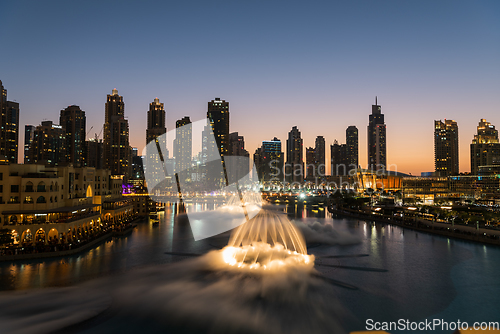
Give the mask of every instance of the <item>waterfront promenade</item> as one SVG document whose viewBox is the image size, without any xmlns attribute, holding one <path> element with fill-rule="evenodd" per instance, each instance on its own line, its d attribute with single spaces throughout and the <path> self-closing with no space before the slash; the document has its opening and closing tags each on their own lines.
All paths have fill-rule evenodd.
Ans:
<svg viewBox="0 0 500 334">
<path fill-rule="evenodd" d="M 392 216 L 375 213 L 370 213 L 347 209 L 336 209 L 330 206 L 328 209 L 330 213 L 360 219 L 367 221 L 373 221 L 396 225 L 401 227 L 428 233 L 466 240 L 490 244 L 500 246 L 500 230 L 490 229 L 481 227 L 448 223 L 444 223 L 432 221 L 414 217 L 404 217 Z"/>
<path fill-rule="evenodd" d="M 79 253 L 89 249 L 112 237 L 117 237 L 126 235 L 132 232 L 135 226 L 134 223 L 139 221 L 143 218 L 139 218 L 132 222 L 112 228 L 111 227 L 92 237 L 77 244 L 63 244 L 43 245 L 39 245 L 11 248 L 0 250 L 0 262 L 5 261 L 27 260 L 34 259 L 39 259 L 55 257 L 67 256 Z"/>
</svg>

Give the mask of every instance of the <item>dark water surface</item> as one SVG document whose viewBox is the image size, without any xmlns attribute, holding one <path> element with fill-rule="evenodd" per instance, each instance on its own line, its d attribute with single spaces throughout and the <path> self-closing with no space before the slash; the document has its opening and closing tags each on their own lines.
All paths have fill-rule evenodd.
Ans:
<svg viewBox="0 0 500 334">
<path fill-rule="evenodd" d="M 316 255 L 317 270 L 327 277 L 354 286 L 357 290 L 333 286 L 338 301 L 346 313 L 343 317 L 343 326 L 346 331 L 364 330 L 367 318 L 377 322 L 405 320 L 418 321 L 437 318 L 450 322 L 460 320 L 471 324 L 477 321 L 500 321 L 500 279 L 500 248 L 417 232 L 383 224 L 340 218 L 333 218 L 324 210 L 317 208 L 304 209 L 289 206 L 286 210 L 290 218 L 306 222 L 317 221 L 332 224 L 335 230 L 352 234 L 360 237 L 361 243 L 343 245 L 309 244 L 309 253 Z M 0 263 L 0 290 L 19 290 L 60 286 L 70 286 L 107 275 L 117 275 L 144 267 L 183 260 L 183 257 L 164 254 L 170 251 L 196 253 L 203 253 L 224 246 L 228 236 L 219 237 L 195 242 L 192 238 L 190 227 L 186 220 L 173 215 L 174 207 L 167 207 L 166 211 L 159 214 L 160 225 L 155 227 L 149 222 L 139 223 L 137 228 L 127 237 L 115 238 L 79 255 L 58 258 Z M 95 332 L 105 332 L 111 329 L 125 330 L 128 325 L 108 321 L 108 326 L 99 324 Z M 365 270 L 324 266 L 320 264 L 353 267 L 361 267 Z M 370 271 L 366 268 L 384 269 L 388 272 Z M 321 257 L 347 255 L 353 257 L 321 258 Z M 145 328 L 154 329 L 154 324 L 147 324 Z"/>
</svg>

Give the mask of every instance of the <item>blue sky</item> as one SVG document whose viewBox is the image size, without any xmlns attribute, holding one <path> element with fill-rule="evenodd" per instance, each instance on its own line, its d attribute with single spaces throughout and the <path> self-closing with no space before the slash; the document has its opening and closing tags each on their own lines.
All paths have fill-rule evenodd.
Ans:
<svg viewBox="0 0 500 334">
<path fill-rule="evenodd" d="M 87 128 L 92 136 L 102 128 L 106 96 L 116 87 L 126 103 L 125 113 L 130 122 L 131 144 L 140 149 L 145 145 L 146 111 L 156 96 L 166 105 L 168 129 L 173 129 L 176 120 L 188 115 L 193 121 L 205 117 L 207 102 L 217 96 L 230 102 L 231 129 L 245 136 L 247 148 L 252 154 L 261 141 L 277 137 L 284 141 L 292 126 L 297 125 L 302 133 L 305 146 L 313 146 L 316 135 L 323 135 L 329 145 L 335 139 L 345 142 L 345 127 L 355 124 L 360 131 L 360 163 L 366 164 L 366 128 L 374 99 L 377 94 L 388 126 L 388 163 L 397 165 L 401 172 L 433 171 L 433 119 L 455 119 L 460 127 L 460 171 L 469 171 L 469 145 L 480 117 L 500 127 L 500 1 L 354 1 L 350 2 L 314 1 L 234 1 L 125 2 L 111 1 L 68 2 L 3 1 L 0 5 L 1 63 L 0 78 L 8 92 L 8 99 L 20 102 L 22 130 L 25 124 L 38 125 L 44 118 L 58 122 L 60 110 L 75 103 L 87 112 Z"/>
</svg>

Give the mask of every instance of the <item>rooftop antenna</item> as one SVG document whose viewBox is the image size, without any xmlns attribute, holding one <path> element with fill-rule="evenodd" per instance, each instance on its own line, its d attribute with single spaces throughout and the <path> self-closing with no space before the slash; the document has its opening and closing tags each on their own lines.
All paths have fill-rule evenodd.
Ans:
<svg viewBox="0 0 500 334">
<path fill-rule="evenodd" d="M 378 105 L 377 99 L 377 95 L 376 98 L 376 105 Z"/>
</svg>

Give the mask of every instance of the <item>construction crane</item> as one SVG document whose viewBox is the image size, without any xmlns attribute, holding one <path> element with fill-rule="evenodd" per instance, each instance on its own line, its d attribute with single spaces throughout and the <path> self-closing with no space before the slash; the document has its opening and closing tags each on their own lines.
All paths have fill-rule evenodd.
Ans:
<svg viewBox="0 0 500 334">
<path fill-rule="evenodd" d="M 99 134 L 95 133 L 95 141 L 97 142 L 99 141 L 99 137 L 101 136 L 103 129 L 104 126 L 103 126 L 100 131 Z"/>
<path fill-rule="evenodd" d="M 89 130 L 86 135 L 86 137 L 87 139 L 90 132 L 93 128 L 93 125 Z"/>
</svg>

